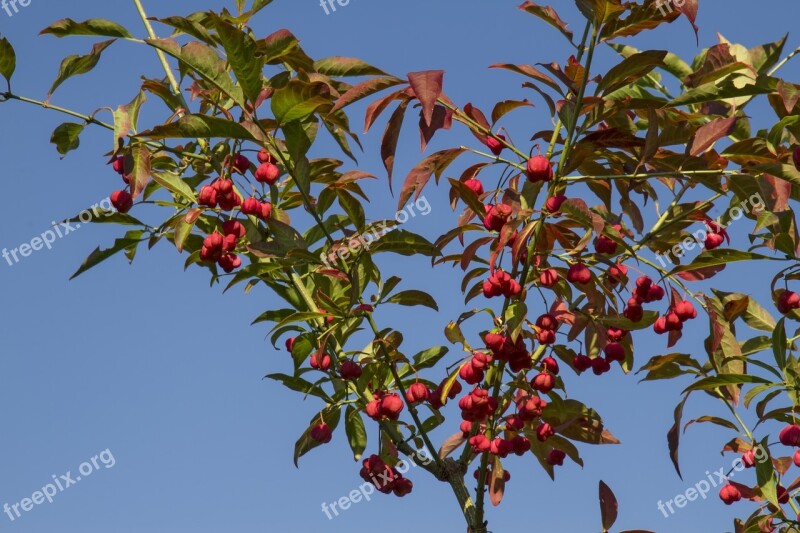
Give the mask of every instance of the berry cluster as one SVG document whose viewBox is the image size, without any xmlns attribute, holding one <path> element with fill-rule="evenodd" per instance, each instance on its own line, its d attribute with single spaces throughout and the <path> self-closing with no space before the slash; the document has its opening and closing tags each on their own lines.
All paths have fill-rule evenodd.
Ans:
<svg viewBox="0 0 800 533">
<path fill-rule="evenodd" d="M 377 455 L 373 454 L 362 462 L 362 467 L 359 474 L 364 481 L 371 483 L 376 487 L 379 492 L 386 494 L 394 493 L 396 496 L 401 497 L 410 493 L 413 489 L 413 485 L 411 481 L 403 476 L 397 469 L 388 465 Z"/>
</svg>

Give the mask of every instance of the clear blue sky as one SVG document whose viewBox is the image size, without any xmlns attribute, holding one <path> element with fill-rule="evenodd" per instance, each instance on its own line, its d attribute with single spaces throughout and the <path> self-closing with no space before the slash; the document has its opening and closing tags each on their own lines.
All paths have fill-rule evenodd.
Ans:
<svg viewBox="0 0 800 533">
<path fill-rule="evenodd" d="M 369 503 L 359 503 L 331 522 L 320 510 L 321 503 L 335 501 L 362 483 L 343 434 L 301 460 L 299 471 L 291 463 L 293 444 L 319 406 L 260 378 L 266 373 L 290 370 L 289 356 L 265 342 L 266 327 L 248 324 L 277 300 L 260 288 L 247 295 L 209 287 L 205 270 L 182 271 L 184 258 L 163 242 L 152 251 L 141 250 L 132 268 L 120 256 L 72 282 L 66 280 L 96 244 L 109 245 L 120 229 L 90 226 L 73 233 L 11 267 L 0 261 L 2 304 L 0 378 L 0 504 L 18 502 L 68 470 L 75 477 L 80 464 L 109 448 L 117 463 L 90 476 L 13 522 L 0 513 L 0 531 L 69 533 L 329 531 L 401 533 L 407 530 L 457 532 L 465 530 L 451 492 L 424 472 L 411 471 L 415 491 L 404 500 L 378 495 Z M 749 515 L 751 504 L 725 508 L 713 493 L 708 501 L 695 501 L 667 520 L 655 507 L 658 500 L 668 500 L 732 460 L 718 454 L 730 434 L 712 427 L 693 427 L 682 441 L 684 482 L 677 477 L 668 459 L 665 436 L 679 392 L 678 382 L 640 384 L 616 370 L 600 379 L 568 377 L 569 394 L 597 408 L 623 445 L 599 448 L 581 446 L 586 468 L 567 463 L 553 484 L 531 456 L 506 463 L 513 476 L 500 509 L 488 511 L 492 531 L 598 532 L 597 482 L 602 479 L 612 487 L 621 503 L 617 530 L 642 529 L 671 533 L 721 531 L 731 528 L 732 517 Z M 514 8 L 520 1 L 353 1 L 327 17 L 316 0 L 280 0 L 253 21 L 261 36 L 283 27 L 292 29 L 312 56 L 355 55 L 399 76 L 413 70 L 444 68 L 447 94 L 461 105 L 470 100 L 488 111 L 498 99 L 529 97 L 538 108 L 518 113 L 508 124 L 519 139 L 548 127 L 545 105 L 513 75 L 484 68 L 494 62 L 564 62 L 569 52 L 559 34 Z M 80 150 L 61 160 L 48 139 L 63 117 L 15 102 L 0 104 L 0 149 L 3 207 L 0 217 L 0 247 L 14 248 L 47 230 L 53 220 L 63 219 L 106 197 L 119 183 L 100 155 L 113 144 L 107 131 L 87 129 Z M 0 10 L 0 32 L 14 43 L 19 58 L 14 92 L 43 99 L 64 55 L 87 52 L 94 38 L 37 37 L 37 32 L 59 18 L 109 17 L 144 35 L 131 2 L 34 0 L 11 18 Z M 149 49 L 121 42 L 108 49 L 95 73 L 67 81 L 52 102 L 86 112 L 130 101 L 139 75 L 163 76 Z M 772 41 L 795 28 L 800 12 L 797 2 L 725 1 L 701 2 L 701 46 L 714 45 L 717 32 L 750 46 Z M 442 327 L 464 309 L 450 267 L 432 271 L 423 261 L 396 262 L 409 284 L 433 292 L 443 312 L 396 310 L 378 313 L 379 324 L 404 324 L 409 351 L 444 342 Z M 689 23 L 684 19 L 632 43 L 641 48 L 667 47 L 689 58 L 698 50 Z M 453 219 L 443 187 L 426 193 L 434 208 L 429 219 L 413 219 L 408 228 L 430 236 Z M 221 0 L 146 2 L 153 17 L 234 4 Z M 396 168 L 400 180 L 420 158 L 417 133 L 408 127 L 402 139 Z M 370 186 L 372 218 L 392 217 L 394 204 L 383 180 Z M 707 326 L 698 319 L 677 348 L 701 358 Z M 366 138 L 361 167 L 384 176 L 376 154 L 382 123 Z M 663 338 L 640 337 L 637 365 L 666 350 Z M 578 33 L 582 25 L 570 0 L 553 0 L 552 4 Z M 432 148 L 472 141 L 468 132 L 458 130 L 441 136 Z M 687 416 L 720 413 L 719 406 L 698 401 L 687 406 Z M 737 271 L 720 278 L 737 291 L 754 292 Z M 452 425 L 434 434 L 438 443 L 455 431 L 459 413 L 452 411 Z M 797 81 L 800 64 L 785 68 L 783 76 Z M 789 50 L 800 44 L 800 34 L 789 35 Z M 144 120 L 164 108 L 154 101 Z M 363 121 L 363 106 L 352 117 L 356 125 Z M 758 124 L 758 106 L 749 110 Z"/>
</svg>

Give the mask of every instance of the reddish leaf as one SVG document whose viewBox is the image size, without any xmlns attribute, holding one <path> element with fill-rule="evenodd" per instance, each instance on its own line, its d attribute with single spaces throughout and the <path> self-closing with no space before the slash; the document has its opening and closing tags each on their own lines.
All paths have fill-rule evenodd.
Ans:
<svg viewBox="0 0 800 533">
<path fill-rule="evenodd" d="M 379 99 L 369 105 L 365 113 L 365 124 L 364 133 L 367 133 L 371 128 L 375 121 L 391 102 L 404 99 L 400 96 L 405 92 L 403 90 L 399 90 Z"/>
<path fill-rule="evenodd" d="M 454 148 L 437 152 L 426 158 L 411 170 L 404 183 L 400 193 L 398 209 L 403 209 L 405 204 L 414 194 L 417 199 L 432 176 L 436 174 L 437 181 L 441 174 L 455 159 L 465 151 L 463 148 Z"/>
<path fill-rule="evenodd" d="M 441 105 L 437 105 L 434 110 L 433 118 L 430 124 L 426 124 L 421 113 L 419 125 L 421 137 L 421 151 L 424 151 L 436 132 L 440 129 L 450 130 L 452 123 L 453 112 L 449 109 Z"/>
<path fill-rule="evenodd" d="M 548 6 L 540 6 L 531 1 L 527 1 L 518 7 L 520 9 L 536 16 L 560 31 L 568 40 L 572 41 L 573 37 L 573 32 L 567 29 L 568 24 L 562 20 L 552 7 Z"/>
<path fill-rule="evenodd" d="M 331 111 L 331 113 L 373 94 L 400 84 L 404 81 L 393 77 L 383 77 L 370 79 L 357 84 L 345 92 L 337 101 Z"/>
<path fill-rule="evenodd" d="M 535 107 L 532 103 L 526 99 L 520 101 L 514 100 L 507 100 L 499 102 L 494 106 L 492 113 L 492 122 L 497 123 L 504 115 L 517 108 L 526 106 Z"/>
<path fill-rule="evenodd" d="M 687 18 L 690 22 L 695 32 L 697 41 L 699 44 L 699 35 L 698 33 L 699 29 L 696 23 L 697 16 L 698 12 L 698 0 L 685 0 L 682 4 L 676 2 L 675 4 L 678 8 Z"/>
<path fill-rule="evenodd" d="M 690 394 L 686 394 L 680 403 L 676 407 L 674 413 L 674 423 L 668 432 L 667 437 L 669 452 L 671 459 L 678 475 L 682 479 L 679 462 L 679 448 L 681 421 L 684 406 Z"/>
<path fill-rule="evenodd" d="M 442 445 L 438 453 L 439 457 L 443 459 L 447 457 L 466 442 L 462 432 L 458 432 L 447 439 L 445 441 Z"/>
<path fill-rule="evenodd" d="M 401 128 L 409 101 L 403 101 L 393 113 L 388 122 L 382 138 L 381 149 L 381 157 L 388 174 L 390 192 L 392 192 L 392 177 L 396 150 Z"/>
<path fill-rule="evenodd" d="M 695 281 L 702 281 L 711 278 L 720 272 L 725 269 L 726 265 L 715 265 L 717 266 L 712 266 L 689 271 L 680 272 L 675 275 L 686 281 L 692 282 Z"/>
<path fill-rule="evenodd" d="M 735 129 L 738 117 L 732 116 L 727 118 L 715 119 L 698 129 L 690 146 L 689 155 L 693 156 L 697 156 L 705 152 L 709 149 L 719 140 L 730 135 Z"/>
<path fill-rule="evenodd" d="M 616 521 L 618 513 L 618 503 L 612 490 L 601 480 L 599 483 L 599 496 L 601 516 L 602 526 L 604 531 L 608 531 Z"/>
<path fill-rule="evenodd" d="M 504 470 L 502 467 L 501 462 L 499 457 L 495 457 L 493 467 L 491 471 L 490 486 L 489 490 L 490 494 L 490 500 L 493 506 L 498 506 L 502 500 L 504 493 L 504 488 L 505 484 L 504 477 Z"/>
<path fill-rule="evenodd" d="M 444 71 L 438 70 L 436 71 L 426 71 L 409 73 L 408 78 L 410 85 L 421 104 L 423 109 L 423 115 L 427 124 L 431 124 L 433 118 L 434 108 L 438 99 L 441 97 L 443 89 L 443 81 Z"/>
<path fill-rule="evenodd" d="M 532 66 L 528 65 L 516 65 L 507 63 L 505 64 L 494 64 L 489 67 L 492 68 L 499 68 L 509 70 L 527 76 L 547 85 L 562 94 L 564 94 L 559 84 L 546 74 Z"/>
</svg>

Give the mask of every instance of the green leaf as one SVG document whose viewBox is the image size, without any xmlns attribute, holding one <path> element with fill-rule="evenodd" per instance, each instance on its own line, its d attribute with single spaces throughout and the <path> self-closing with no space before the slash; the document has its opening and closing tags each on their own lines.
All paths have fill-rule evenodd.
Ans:
<svg viewBox="0 0 800 533">
<path fill-rule="evenodd" d="M 674 423 L 667 434 L 668 447 L 671 460 L 680 479 L 682 479 L 679 462 L 679 449 L 680 437 L 681 421 L 684 407 L 690 395 L 686 394 L 676 407 L 674 411 Z"/>
<path fill-rule="evenodd" d="M 764 498 L 777 508 L 780 509 L 780 505 L 778 501 L 777 490 L 777 486 L 778 482 L 774 466 L 770 455 L 768 437 L 766 437 L 759 443 L 762 453 L 767 454 L 768 458 L 763 460 L 756 461 L 756 471 L 757 483 Z"/>
<path fill-rule="evenodd" d="M 683 393 L 698 390 L 713 390 L 717 388 L 732 385 L 738 385 L 752 383 L 766 384 L 771 382 L 763 378 L 751 375 L 723 374 L 722 374 L 701 379 L 695 382 L 684 390 Z"/>
<path fill-rule="evenodd" d="M 65 155 L 70 151 L 78 148 L 80 144 L 80 136 L 86 125 L 84 124 L 66 122 L 60 125 L 56 128 L 51 136 L 50 142 L 56 145 L 58 151 L 61 155 Z"/>
<path fill-rule="evenodd" d="M 82 22 L 77 22 L 69 18 L 65 18 L 54 23 L 41 31 L 39 35 L 50 34 L 60 38 L 67 36 L 81 35 L 96 36 L 104 36 L 122 38 L 133 38 L 126 28 L 119 24 L 110 20 L 93 18 Z"/>
<path fill-rule="evenodd" d="M 0 39 L 0 73 L 9 83 L 15 71 L 16 65 L 16 57 L 14 49 L 6 37 L 5 38 Z"/>
<path fill-rule="evenodd" d="M 364 422 L 359 411 L 355 409 L 351 404 L 346 408 L 345 415 L 345 427 L 346 433 L 351 449 L 353 452 L 354 460 L 358 461 L 362 456 L 367 444 L 367 435 Z"/>
<path fill-rule="evenodd" d="M 328 402 L 332 401 L 328 395 L 317 385 L 311 383 L 302 378 L 279 373 L 266 375 L 265 378 L 280 382 L 289 389 L 308 395 L 312 395 L 320 398 Z"/>
<path fill-rule="evenodd" d="M 275 91 L 271 100 L 271 107 L 276 120 L 280 124 L 304 120 L 312 115 L 324 106 L 333 104 L 329 95 L 329 88 L 323 83 L 307 83 L 294 78 L 285 86 Z"/>
<path fill-rule="evenodd" d="M 772 347 L 775 360 L 777 365 L 780 369 L 784 369 L 787 364 L 787 359 L 786 355 L 788 348 L 788 342 L 785 327 L 785 317 L 779 320 L 774 329 L 772 337 Z"/>
<path fill-rule="evenodd" d="M 773 317 L 753 298 L 749 298 L 748 306 L 742 318 L 748 326 L 754 329 L 763 331 L 772 332 L 776 327 L 776 323 Z"/>
<path fill-rule="evenodd" d="M 71 77 L 84 74 L 90 72 L 98 63 L 103 51 L 116 40 L 112 39 L 94 44 L 89 54 L 81 56 L 79 55 L 71 55 L 67 57 L 61 62 L 58 75 L 50 89 L 48 94 L 52 95 L 57 88 L 65 81 Z"/>
<path fill-rule="evenodd" d="M 376 241 L 372 245 L 370 249 L 373 253 L 386 252 L 396 253 L 400 255 L 409 256 L 417 254 L 434 257 L 440 254 L 437 248 L 425 238 L 421 236 L 406 230 L 395 229 L 382 236 Z"/>
<path fill-rule="evenodd" d="M 315 68 L 318 73 L 334 77 L 361 76 L 388 76 L 388 74 L 377 68 L 359 59 L 339 56 L 335 56 L 319 60 L 314 63 Z"/>
<path fill-rule="evenodd" d="M 135 249 L 142 240 L 143 231 L 136 230 L 127 233 L 124 238 L 115 239 L 114 245 L 110 248 L 102 250 L 98 247 L 86 258 L 80 267 L 70 278 L 71 280 L 120 252 L 124 250 Z"/>
<path fill-rule="evenodd" d="M 171 39 L 145 39 L 146 43 L 172 56 L 230 98 L 242 108 L 246 108 L 242 88 L 235 84 L 226 69 L 224 60 L 210 47 L 202 43 L 192 41 L 182 47 L 175 41 Z"/>
<path fill-rule="evenodd" d="M 434 298 L 427 293 L 417 290 L 407 290 L 396 293 L 387 300 L 386 303 L 393 303 L 405 306 L 415 306 L 422 305 L 438 311 L 438 306 Z"/>
<path fill-rule="evenodd" d="M 662 51 L 652 50 L 638 53 L 624 59 L 623 61 L 611 68 L 598 85 L 597 90 L 597 94 L 608 94 L 621 87 L 635 82 L 652 71 L 656 67 L 663 66 L 663 61 L 667 54 L 667 51 Z"/>
<path fill-rule="evenodd" d="M 727 80 L 719 85 L 713 82 L 704 84 L 688 91 L 669 102 L 668 106 L 675 107 L 708 102 L 713 102 L 726 99 L 753 96 L 773 93 L 777 87 L 777 79 L 760 76 L 754 84 L 746 84 L 739 86 L 732 81 Z"/>
<path fill-rule="evenodd" d="M 414 369 L 419 370 L 433 367 L 449 352 L 449 348 L 442 346 L 437 346 L 435 347 L 429 348 L 418 353 L 413 356 L 413 365 Z"/>
<path fill-rule="evenodd" d="M 159 140 L 169 138 L 224 138 L 255 141 L 253 134 L 240 124 L 226 119 L 204 115 L 191 114 L 185 116 L 174 122 L 158 126 L 150 130 L 142 132 L 136 136 Z"/>
<path fill-rule="evenodd" d="M 716 249 L 706 251 L 696 257 L 691 263 L 677 266 L 670 272 L 669 276 L 682 272 L 689 271 L 736 262 L 756 260 L 779 260 L 776 258 L 759 254 L 729 249 Z"/>
<path fill-rule="evenodd" d="M 225 50 L 228 62 L 242 88 L 244 95 L 250 103 L 254 103 L 258 100 L 263 86 L 262 81 L 263 59 L 257 55 L 257 45 L 253 38 L 248 34 L 217 16 L 213 15 L 214 26 Z"/>
<path fill-rule="evenodd" d="M 163 187 L 173 193 L 193 203 L 197 201 L 194 191 L 179 175 L 169 171 L 163 172 L 152 171 L 152 178 Z"/>
</svg>

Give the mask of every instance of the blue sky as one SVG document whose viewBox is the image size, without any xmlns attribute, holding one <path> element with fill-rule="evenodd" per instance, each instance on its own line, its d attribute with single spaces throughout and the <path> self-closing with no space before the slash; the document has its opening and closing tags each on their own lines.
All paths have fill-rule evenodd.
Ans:
<svg viewBox="0 0 800 533">
<path fill-rule="evenodd" d="M 66 281 L 92 248 L 110 244 L 120 229 L 88 225 L 12 266 L 0 261 L 0 293 L 2 297 L 0 388 L 3 436 L 0 440 L 0 504 L 19 502 L 52 480 L 108 449 L 116 460 L 112 469 L 104 467 L 13 522 L 0 513 L 0 531 L 107 533 L 311 531 L 464 531 L 460 514 L 449 490 L 422 471 L 411 471 L 415 491 L 403 500 L 382 496 L 357 504 L 331 522 L 320 510 L 321 503 L 335 501 L 362 483 L 343 434 L 292 466 L 292 446 L 319 406 L 260 378 L 267 373 L 290 370 L 289 356 L 265 342 L 266 326 L 248 326 L 252 319 L 278 303 L 268 292 L 209 289 L 207 273 L 199 268 L 183 272 L 184 259 L 164 242 L 149 252 L 141 249 L 132 268 L 119 256 L 71 282 Z M 693 427 L 682 441 L 683 482 L 676 475 L 668 459 L 665 438 L 679 394 L 678 382 L 641 383 L 617 370 L 601 378 L 569 376 L 569 394 L 598 409 L 622 446 L 581 449 L 586 468 L 567 463 L 553 484 L 531 457 L 508 461 L 512 475 L 502 507 L 488 511 L 492 531 L 599 531 L 597 482 L 604 479 L 620 500 L 620 517 L 614 530 L 647 529 L 663 533 L 720 531 L 731 527 L 732 516 L 747 516 L 751 504 L 725 508 L 713 493 L 666 520 L 656 507 L 732 461 L 718 453 L 731 434 L 711 427 Z M 485 68 L 492 63 L 564 62 L 570 52 L 559 34 L 514 8 L 519 2 L 405 0 L 401 2 L 354 0 L 328 16 L 315 0 L 279 0 L 253 21 L 260 36 L 283 27 L 293 30 L 312 57 L 339 55 L 359 57 L 394 74 L 437 68 L 446 69 L 445 90 L 461 106 L 469 100 L 488 111 L 495 100 L 528 97 L 538 106 L 518 113 L 505 124 L 521 139 L 549 126 L 546 105 L 520 87 L 520 77 Z M 48 139 L 65 117 L 11 101 L 0 105 L 0 153 L 4 208 L 0 214 L 0 247 L 14 248 L 47 230 L 52 220 L 60 220 L 104 199 L 119 183 L 101 155 L 113 145 L 107 131 L 87 128 L 80 149 L 61 160 Z M 19 57 L 14 92 L 43 99 L 64 55 L 87 52 L 94 39 L 39 37 L 37 32 L 59 18 L 111 17 L 142 37 L 144 33 L 131 2 L 34 0 L 11 18 L 0 10 L 0 32 L 14 43 Z M 130 101 L 140 75 L 163 76 L 151 50 L 129 43 L 115 43 L 92 74 L 65 82 L 51 102 L 85 112 Z M 378 312 L 379 324 L 403 325 L 410 353 L 431 345 L 446 344 L 442 327 L 465 309 L 456 289 L 460 280 L 447 266 L 432 271 L 425 261 L 403 259 L 390 265 L 405 278 L 406 286 L 429 290 L 441 304 L 441 313 L 403 309 Z M 701 46 L 714 45 L 717 32 L 749 47 L 773 41 L 795 28 L 800 8 L 795 2 L 761 3 L 733 0 L 701 3 Z M 360 167 L 383 177 L 369 186 L 371 218 L 391 218 L 394 208 L 377 155 L 382 122 L 365 139 Z M 684 19 L 630 43 L 640 48 L 666 47 L 689 59 L 697 52 L 693 31 Z M 412 219 L 407 228 L 435 239 L 436 229 L 452 222 L 446 187 L 425 191 L 433 209 L 429 217 Z M 144 1 L 152 16 L 175 15 L 234 2 L 173 0 L 169 3 Z M 420 159 L 417 134 L 410 126 L 402 137 L 396 165 L 398 180 Z M 706 324 L 693 322 L 678 349 L 702 358 Z M 719 277 L 729 289 L 759 293 L 768 281 L 750 284 L 743 268 Z M 666 350 L 664 339 L 645 334 L 639 338 L 637 365 Z M 578 33 L 582 25 L 571 0 L 553 0 L 552 4 Z M 440 136 L 429 150 L 473 141 L 467 132 L 458 129 Z M 698 400 L 687 407 L 687 417 L 722 413 L 717 405 Z M 455 431 L 459 414 L 452 412 L 451 425 L 434 434 L 438 443 Z M 755 123 L 772 120 L 764 106 L 749 109 Z M 152 101 L 142 120 L 158 120 L 162 105 Z M 800 64 L 790 64 L 781 74 L 797 80 Z M 363 106 L 353 109 L 354 125 L 363 121 Z M 790 34 L 787 49 L 800 45 L 800 35 Z M 599 62 L 607 67 L 612 56 L 601 52 Z M 745 244 L 742 227 L 736 244 Z M 323 143 L 320 153 L 336 149 Z"/>
</svg>

